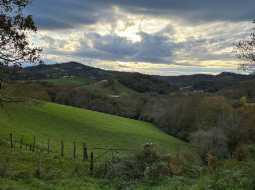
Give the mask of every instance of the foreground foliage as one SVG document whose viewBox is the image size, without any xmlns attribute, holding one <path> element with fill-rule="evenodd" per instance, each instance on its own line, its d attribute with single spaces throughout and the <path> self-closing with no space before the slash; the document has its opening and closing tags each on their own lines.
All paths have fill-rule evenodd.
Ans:
<svg viewBox="0 0 255 190">
<path fill-rule="evenodd" d="M 36 190 L 40 189 L 45 190 L 62 190 L 66 189 L 83 190 L 115 190 L 119 189 L 128 190 L 177 190 L 202 190 L 206 189 L 213 190 L 253 190 L 255 187 L 255 178 L 254 174 L 255 164 L 253 151 L 250 151 L 249 158 L 243 161 L 239 161 L 235 159 L 217 162 L 216 167 L 212 169 L 208 166 L 203 165 L 195 158 L 191 158 L 182 153 L 169 155 L 159 154 L 153 145 L 146 145 L 142 151 L 136 154 L 121 160 L 108 160 L 108 164 L 109 169 L 107 173 L 103 175 L 100 172 L 102 168 L 98 164 L 96 176 L 91 176 L 89 172 L 88 162 L 76 161 L 46 154 L 30 153 L 15 151 L 11 151 L 6 143 L 1 141 L 0 144 L 0 182 L 1 190 L 23 190 L 27 189 Z"/>
</svg>

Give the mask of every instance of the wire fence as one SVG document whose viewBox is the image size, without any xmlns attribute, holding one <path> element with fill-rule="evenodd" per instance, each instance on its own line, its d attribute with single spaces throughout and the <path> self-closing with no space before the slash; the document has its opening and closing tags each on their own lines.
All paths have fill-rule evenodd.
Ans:
<svg viewBox="0 0 255 190">
<path fill-rule="evenodd" d="M 92 176 L 95 168 L 95 164 L 105 164 L 106 169 L 107 167 L 106 162 L 113 160 L 118 157 L 119 158 L 124 155 L 128 155 L 132 152 L 137 152 L 133 149 L 128 149 L 117 147 L 107 147 L 99 145 L 88 147 L 86 143 L 74 142 L 70 143 L 63 140 L 57 140 L 48 138 L 47 140 L 41 140 L 35 136 L 30 137 L 29 140 L 24 138 L 24 136 L 20 135 L 14 135 L 14 133 L 10 133 L 2 138 L 5 143 L 12 152 L 33 153 L 38 153 L 42 154 L 43 153 L 54 156 L 57 156 L 61 158 L 70 159 L 79 161 L 88 162 L 89 164 L 89 169 Z"/>
</svg>

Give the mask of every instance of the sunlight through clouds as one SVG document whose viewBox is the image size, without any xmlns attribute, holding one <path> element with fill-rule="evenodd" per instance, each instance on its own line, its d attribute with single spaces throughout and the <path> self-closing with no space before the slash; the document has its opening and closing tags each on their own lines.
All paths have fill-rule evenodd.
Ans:
<svg viewBox="0 0 255 190">
<path fill-rule="evenodd" d="M 162 74 L 162 67 L 166 75 L 175 75 L 177 66 L 181 74 L 188 72 L 192 73 L 203 72 L 207 72 L 216 73 L 224 71 L 233 71 L 240 72 L 236 69 L 239 62 L 233 53 L 233 44 L 248 34 L 253 26 L 247 21 L 239 21 L 233 22 L 228 20 L 204 22 L 192 22 L 179 17 L 169 15 L 169 17 L 157 16 L 131 12 L 116 5 L 110 6 L 111 12 L 111 18 L 101 18 L 99 15 L 97 21 L 86 24 L 81 22 L 75 27 L 54 29 L 44 28 L 40 31 L 37 38 L 33 37 L 34 42 L 44 49 L 44 56 L 46 61 L 54 62 L 78 61 L 84 64 L 109 69 L 124 71 L 141 72 L 149 74 Z"/>
</svg>

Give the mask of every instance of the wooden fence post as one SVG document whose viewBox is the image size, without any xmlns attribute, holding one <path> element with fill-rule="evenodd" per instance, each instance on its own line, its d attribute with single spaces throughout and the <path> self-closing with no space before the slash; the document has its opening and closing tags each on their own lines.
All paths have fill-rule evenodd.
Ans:
<svg viewBox="0 0 255 190">
<path fill-rule="evenodd" d="M 93 175 L 94 169 L 94 155 L 92 151 L 91 153 L 90 166 L 90 174 Z"/>
<path fill-rule="evenodd" d="M 106 161 L 105 163 L 104 172 L 104 176 L 106 176 L 108 168 L 108 165 Z"/>
<path fill-rule="evenodd" d="M 16 141 L 14 139 L 13 144 L 13 150 L 15 153 L 16 145 Z"/>
<path fill-rule="evenodd" d="M 36 146 L 36 137 L 34 135 L 33 142 L 33 147 L 32 151 L 35 152 Z"/>
<path fill-rule="evenodd" d="M 12 150 L 13 148 L 13 134 L 11 132 L 9 138 L 10 136 L 10 144 Z"/>
<path fill-rule="evenodd" d="M 62 139 L 61 142 L 61 156 L 64 157 L 64 143 Z"/>
<path fill-rule="evenodd" d="M 75 161 L 76 157 L 76 142 L 74 142 L 73 145 L 73 158 Z"/>
<path fill-rule="evenodd" d="M 23 145 L 23 137 L 21 137 L 20 142 L 20 151 L 22 151 Z"/>
<path fill-rule="evenodd" d="M 87 146 L 84 142 L 83 147 L 83 161 L 89 160 L 88 159 L 88 154 L 87 150 Z"/>
<path fill-rule="evenodd" d="M 40 178 L 41 176 L 42 166 L 41 153 L 41 149 L 39 149 L 39 153 L 38 154 L 39 158 L 37 160 L 37 167 L 35 172 L 36 176 L 36 177 Z"/>
<path fill-rule="evenodd" d="M 47 152 L 49 155 L 50 151 L 50 139 L 48 139 L 47 146 Z"/>
</svg>

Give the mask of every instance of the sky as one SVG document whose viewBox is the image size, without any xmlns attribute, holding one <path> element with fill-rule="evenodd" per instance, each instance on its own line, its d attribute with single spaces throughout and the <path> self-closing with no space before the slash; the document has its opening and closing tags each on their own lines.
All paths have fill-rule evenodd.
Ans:
<svg viewBox="0 0 255 190">
<path fill-rule="evenodd" d="M 56 63 L 72 61 L 76 61 L 88 65 L 105 69 L 122 71 L 135 72 L 157 75 L 185 75 L 197 73 L 213 74 L 217 74 L 221 72 L 242 72 L 237 68 L 241 62 L 233 52 L 234 43 L 238 42 L 239 40 L 247 38 L 253 27 L 252 20 L 255 19 L 255 0 L 147 0 L 34 0 L 26 12 L 33 15 L 39 29 L 38 33 L 30 38 L 34 44 L 43 48 L 43 52 L 42 57 L 46 63 Z"/>
</svg>

